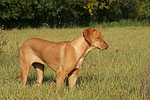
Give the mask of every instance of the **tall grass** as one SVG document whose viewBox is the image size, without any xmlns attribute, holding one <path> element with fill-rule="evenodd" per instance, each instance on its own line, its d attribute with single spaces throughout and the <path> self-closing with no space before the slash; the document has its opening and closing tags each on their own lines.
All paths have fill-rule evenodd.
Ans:
<svg viewBox="0 0 150 100">
<path fill-rule="evenodd" d="M 68 91 L 68 88 L 66 84 L 67 82 L 65 79 L 64 85 L 64 89 L 62 93 L 65 100 L 126 100 L 133 100 L 150 99 L 150 38 L 150 27 L 124 27 L 120 28 L 116 27 L 110 28 L 104 28 L 96 26 L 101 31 L 104 36 L 105 41 L 110 45 L 108 49 L 104 51 L 99 50 L 95 49 L 90 52 L 87 57 L 84 65 L 80 73 L 79 73 L 77 82 L 76 86 L 72 91 Z M 36 87 L 36 75 L 35 71 L 33 67 L 31 67 L 30 72 L 28 77 L 28 81 L 25 89 L 21 89 L 20 82 L 21 79 L 15 80 L 16 76 L 20 73 L 19 61 L 18 56 L 18 50 L 22 43 L 28 38 L 35 37 L 57 42 L 59 41 L 72 40 L 81 34 L 85 28 L 75 28 L 69 29 L 71 28 L 61 29 L 46 29 L 40 28 L 42 29 L 38 29 L 8 30 L 4 32 L 9 34 L 8 41 L 7 45 L 3 46 L 3 49 L 7 51 L 1 53 L 0 60 L 1 58 L 0 73 L 0 99 L 3 100 L 36 100 L 34 99 L 41 100 L 58 100 L 59 98 L 56 89 L 55 80 L 56 82 L 56 74 L 49 68 L 45 65 L 45 71 L 44 76 L 43 85 L 39 87 Z"/>
</svg>

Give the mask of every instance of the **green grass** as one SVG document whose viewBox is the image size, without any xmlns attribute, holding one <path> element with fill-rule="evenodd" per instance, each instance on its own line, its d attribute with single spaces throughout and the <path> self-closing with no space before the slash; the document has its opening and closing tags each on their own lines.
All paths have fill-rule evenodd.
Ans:
<svg viewBox="0 0 150 100">
<path fill-rule="evenodd" d="M 96 27 L 101 31 L 104 36 L 104 40 L 109 44 L 109 48 L 104 51 L 95 49 L 90 52 L 86 58 L 86 60 L 82 69 L 78 76 L 77 85 L 76 83 L 76 88 L 69 92 L 65 81 L 64 89 L 62 94 L 65 100 L 133 100 L 150 99 L 150 27 L 114 27 L 108 28 Z M 9 34 L 8 38 L 8 42 L 4 47 L 3 45 L 3 50 L 0 54 L 0 99 L 3 100 L 58 100 L 59 98 L 56 89 L 55 80 L 56 82 L 56 74 L 49 68 L 45 65 L 45 71 L 44 76 L 43 85 L 39 87 L 36 87 L 36 75 L 35 71 L 33 67 L 31 67 L 30 72 L 28 77 L 28 81 L 25 89 L 21 89 L 20 83 L 21 79 L 14 80 L 18 74 L 19 76 L 20 70 L 19 63 L 18 50 L 22 43 L 27 39 L 32 37 L 36 37 L 52 41 L 65 41 L 72 40 L 77 37 L 82 33 L 85 28 L 81 28 L 51 29 L 46 29 L 43 28 L 39 29 L 30 29 L 16 30 L 18 29 L 3 31 L 7 34 Z M 119 48 L 116 52 L 116 45 Z"/>
<path fill-rule="evenodd" d="M 101 25 L 101 26 L 106 27 L 128 27 L 126 26 L 130 27 L 128 26 L 133 27 L 139 27 L 146 26 L 150 26 L 150 22 L 149 19 L 145 19 L 140 21 L 129 19 L 122 19 L 122 20 L 110 22 L 103 22 Z"/>
</svg>

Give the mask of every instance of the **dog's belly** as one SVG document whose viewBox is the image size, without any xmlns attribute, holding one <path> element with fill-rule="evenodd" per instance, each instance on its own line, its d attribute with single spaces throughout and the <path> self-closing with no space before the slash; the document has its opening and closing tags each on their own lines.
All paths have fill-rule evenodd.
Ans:
<svg viewBox="0 0 150 100">
<path fill-rule="evenodd" d="M 45 64 L 53 70 L 53 71 L 57 72 L 58 68 L 59 70 L 59 65 L 58 65 L 54 63 L 47 63 L 49 64 Z"/>
</svg>

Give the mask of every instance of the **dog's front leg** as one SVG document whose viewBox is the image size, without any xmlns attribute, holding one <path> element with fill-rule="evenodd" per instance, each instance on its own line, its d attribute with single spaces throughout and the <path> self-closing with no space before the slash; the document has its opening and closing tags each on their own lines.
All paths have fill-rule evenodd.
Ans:
<svg viewBox="0 0 150 100">
<path fill-rule="evenodd" d="M 81 67 L 77 68 L 75 68 L 68 76 L 70 77 L 68 78 L 69 84 L 69 89 L 72 90 L 74 86 L 75 85 L 77 80 L 77 76 L 81 69 Z"/>
<path fill-rule="evenodd" d="M 80 59 L 75 69 L 70 73 L 69 73 L 68 77 L 69 76 L 68 80 L 69 82 L 69 89 L 72 90 L 74 86 L 75 85 L 77 80 L 77 76 L 81 69 L 84 63 L 85 59 L 83 58 L 81 59 Z"/>
<path fill-rule="evenodd" d="M 56 79 L 57 88 L 61 87 L 61 85 L 62 85 L 67 74 L 63 71 L 62 70 L 58 70 L 57 73 L 57 81 Z"/>
</svg>

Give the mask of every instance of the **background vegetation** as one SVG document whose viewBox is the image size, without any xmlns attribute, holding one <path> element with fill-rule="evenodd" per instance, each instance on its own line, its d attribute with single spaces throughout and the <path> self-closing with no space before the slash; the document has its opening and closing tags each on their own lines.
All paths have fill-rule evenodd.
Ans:
<svg viewBox="0 0 150 100">
<path fill-rule="evenodd" d="M 76 87 L 73 91 L 69 92 L 66 84 L 64 84 L 64 91 L 62 94 L 65 100 L 149 100 L 150 98 L 150 54 L 149 56 L 150 50 L 150 27 L 112 27 L 104 28 L 97 26 L 97 28 L 101 31 L 104 36 L 105 41 L 111 46 L 105 51 L 95 49 L 91 51 L 87 57 L 83 68 L 79 74 L 77 82 Z M 44 28 L 34 29 L 29 29 L 17 30 L 17 29 L 2 31 L 4 37 L 8 38 L 3 38 L 3 42 L 7 40 L 7 44 L 1 43 L 0 62 L 0 99 L 3 100 L 59 100 L 57 92 L 55 83 L 56 75 L 51 69 L 46 66 L 45 65 L 45 69 L 43 85 L 38 88 L 36 86 L 36 74 L 34 68 L 31 66 L 30 72 L 28 77 L 28 81 L 25 89 L 20 88 L 20 83 L 21 79 L 15 80 L 16 76 L 20 74 L 19 59 L 18 54 L 18 50 L 22 43 L 27 39 L 32 37 L 36 37 L 57 42 L 60 41 L 64 41 L 71 40 L 75 38 L 81 34 L 85 28 L 69 28 L 55 29 L 57 28 L 49 29 Z M 67 83 L 67 81 L 64 82 Z"/>
<path fill-rule="evenodd" d="M 51 27 L 67 27 L 82 26 L 86 26 L 93 25 L 101 23 L 108 23 L 122 21 L 127 21 L 131 22 L 131 20 L 136 22 L 137 23 L 141 22 L 146 23 L 144 22 L 149 23 L 150 21 L 150 1 L 148 0 L 1 0 L 0 3 L 0 26 L 3 25 L 7 28 L 11 28 L 18 27 L 16 28 L 33 27 L 38 27 L 42 26 Z"/>
</svg>

